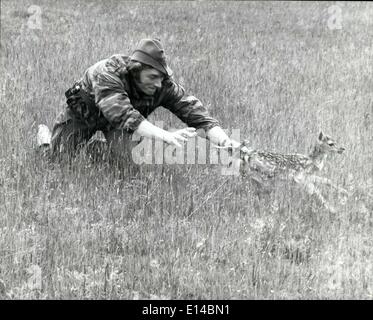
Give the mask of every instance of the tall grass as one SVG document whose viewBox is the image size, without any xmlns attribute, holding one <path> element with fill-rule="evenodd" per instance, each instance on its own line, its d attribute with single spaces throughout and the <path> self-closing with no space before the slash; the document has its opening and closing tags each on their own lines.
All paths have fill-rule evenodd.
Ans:
<svg viewBox="0 0 373 320">
<path fill-rule="evenodd" d="M 63 93 L 91 64 L 114 53 L 129 53 L 141 37 L 160 37 L 165 44 L 169 61 L 177 79 L 209 108 L 211 114 L 220 120 L 224 129 L 241 129 L 241 137 L 249 139 L 256 148 L 286 152 L 307 153 L 321 129 L 341 141 L 346 148 L 346 154 L 333 159 L 323 173 L 345 188 L 366 189 L 372 184 L 372 45 L 372 5 L 368 3 L 342 3 L 342 29 L 330 30 L 327 26 L 329 2 L 266 2 L 104 2 L 1 1 L 1 43 L 0 230 L 0 278 L 5 286 L 0 292 L 2 298 L 21 299 L 153 299 L 373 299 L 373 232 L 372 207 L 356 198 L 340 208 L 336 214 L 328 213 L 310 197 L 290 185 L 279 186 L 272 194 L 263 194 L 242 177 L 220 175 L 220 167 L 216 165 L 164 165 L 144 166 L 136 177 L 125 167 L 121 173 L 104 162 L 92 163 L 83 151 L 70 166 L 48 164 L 34 153 L 37 124 L 45 123 L 50 127 L 64 105 Z M 42 30 L 27 29 L 28 8 L 32 3 L 42 8 Z M 150 117 L 151 121 L 164 121 L 169 128 L 183 125 L 178 119 L 160 108 Z"/>
</svg>

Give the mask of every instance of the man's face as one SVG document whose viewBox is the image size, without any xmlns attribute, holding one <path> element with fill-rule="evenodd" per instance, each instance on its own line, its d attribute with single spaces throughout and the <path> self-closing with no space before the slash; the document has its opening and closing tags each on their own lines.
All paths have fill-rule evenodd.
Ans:
<svg viewBox="0 0 373 320">
<path fill-rule="evenodd" d="M 164 75 L 159 71 L 153 68 L 149 68 L 149 69 L 142 70 L 139 75 L 139 81 L 137 81 L 137 85 L 141 91 L 145 94 L 150 96 L 155 94 L 156 90 L 161 88 L 163 79 L 164 79 Z"/>
</svg>

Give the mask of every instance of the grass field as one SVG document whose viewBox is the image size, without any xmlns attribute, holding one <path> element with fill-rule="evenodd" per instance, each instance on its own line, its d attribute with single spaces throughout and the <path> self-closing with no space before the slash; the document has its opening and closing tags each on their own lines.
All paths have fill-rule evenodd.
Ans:
<svg viewBox="0 0 373 320">
<path fill-rule="evenodd" d="M 373 163 L 372 118 L 373 4 L 341 2 L 340 28 L 333 28 L 330 8 L 335 2 L 183 2 L 7 1 L 1 0 L 0 223 L 0 298 L 8 299 L 373 299 L 373 224 L 372 205 L 358 196 L 372 188 Z M 249 182 L 239 177 L 221 175 L 219 165 L 147 165 L 136 178 L 124 171 L 124 179 L 104 161 L 100 163 L 87 162 L 85 153 L 80 154 L 70 167 L 47 164 L 34 153 L 37 125 L 44 122 L 51 128 L 54 119 L 64 106 L 64 92 L 92 63 L 116 53 L 129 53 L 142 37 L 159 37 L 163 42 L 176 79 L 203 102 L 227 130 L 239 129 L 242 137 L 250 140 L 255 148 L 285 152 L 307 153 L 321 129 L 335 138 L 347 149 L 343 155 L 333 157 L 323 174 L 356 194 L 334 214 L 328 212 L 302 191 L 287 185 L 279 187 L 269 195 L 258 194 Z M 163 120 L 169 128 L 183 125 L 175 116 L 160 108 L 148 119 L 153 122 Z M 32 4 L 40 8 L 41 29 L 30 28 L 38 11 L 27 11 Z"/>
</svg>

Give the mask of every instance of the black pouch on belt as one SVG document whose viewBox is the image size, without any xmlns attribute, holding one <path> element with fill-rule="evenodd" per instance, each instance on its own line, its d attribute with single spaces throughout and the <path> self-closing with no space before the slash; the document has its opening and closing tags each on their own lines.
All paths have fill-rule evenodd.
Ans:
<svg viewBox="0 0 373 320">
<path fill-rule="evenodd" d="M 76 83 L 64 93 L 67 99 L 67 108 L 72 112 L 73 116 L 80 121 L 84 122 L 88 125 L 94 125 L 95 121 L 96 121 L 99 114 L 99 110 L 95 105 L 94 99 L 91 98 L 88 93 L 84 90 L 79 82 Z"/>
</svg>

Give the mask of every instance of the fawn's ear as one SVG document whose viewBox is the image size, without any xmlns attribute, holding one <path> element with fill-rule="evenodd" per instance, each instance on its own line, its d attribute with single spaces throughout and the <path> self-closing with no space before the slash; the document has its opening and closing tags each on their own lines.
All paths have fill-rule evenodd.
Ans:
<svg viewBox="0 0 373 320">
<path fill-rule="evenodd" d="M 318 138 L 320 141 L 322 140 L 324 135 L 322 131 L 321 130 Z"/>
</svg>

